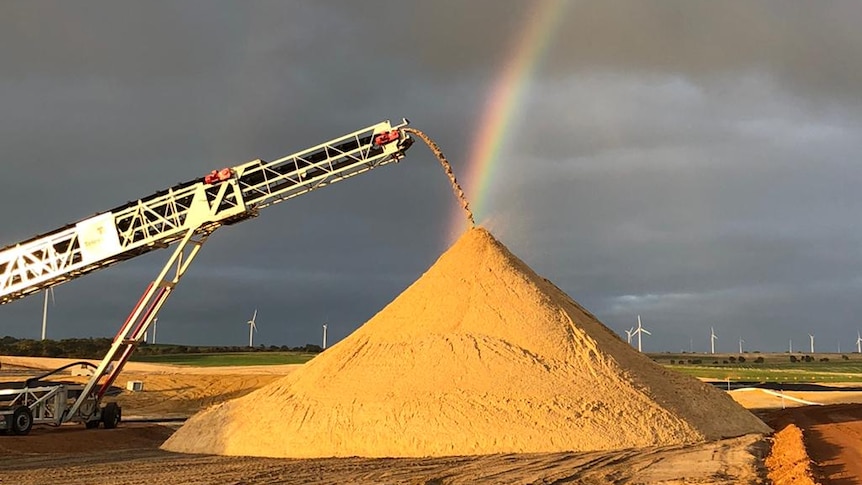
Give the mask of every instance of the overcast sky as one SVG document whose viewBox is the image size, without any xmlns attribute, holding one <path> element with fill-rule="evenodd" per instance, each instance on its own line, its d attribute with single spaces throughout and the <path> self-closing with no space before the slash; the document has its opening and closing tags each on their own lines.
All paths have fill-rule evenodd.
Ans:
<svg viewBox="0 0 862 485">
<path fill-rule="evenodd" d="M 768 351 L 808 348 L 808 333 L 816 334 L 817 351 L 851 351 L 862 323 L 862 163 L 862 97 L 862 5 L 854 1 L 569 1 L 529 80 L 496 164 L 497 171 L 478 219 L 515 253 L 621 334 L 641 317 L 653 335 L 644 340 L 644 351 L 708 350 L 710 326 L 716 329 L 718 351 L 736 351 L 741 337 L 746 349 Z M 375 1 L 306 1 L 286 2 L 2 2 L 0 14 L 0 248 L 217 169 L 257 158 L 274 159 L 380 121 L 405 117 L 440 143 L 466 187 L 469 151 L 481 128 L 484 106 L 534 10 L 528 1 L 495 0 Z M 444 174 L 425 147 L 415 145 L 404 161 L 266 210 L 259 218 L 217 231 L 160 314 L 159 342 L 241 345 L 248 341 L 245 322 L 258 307 L 259 343 L 291 346 L 320 342 L 321 323 L 329 323 L 330 343 L 349 334 L 421 275 L 450 244 L 449 218 L 456 205 Z M 49 319 L 49 337 L 113 336 L 148 282 L 157 274 L 170 252 L 162 250 L 60 286 Z M 41 324 L 41 295 L 0 306 L 0 335 L 38 338 Z"/>
</svg>

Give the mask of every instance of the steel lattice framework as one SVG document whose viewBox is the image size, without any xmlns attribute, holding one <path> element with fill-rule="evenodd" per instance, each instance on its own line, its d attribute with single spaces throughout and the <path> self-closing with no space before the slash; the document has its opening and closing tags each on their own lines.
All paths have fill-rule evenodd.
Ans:
<svg viewBox="0 0 862 485">
<path fill-rule="evenodd" d="M 257 215 L 260 209 L 401 159 L 412 140 L 399 130 L 407 124 L 406 119 L 402 124 L 394 127 L 386 121 L 274 161 L 255 160 L 229 169 L 229 176 L 210 184 L 204 177 L 178 185 L 103 213 L 0 250 L 0 304 L 4 304 L 88 273 L 169 245 L 182 239 L 190 229 L 199 234 L 209 233 L 222 225 L 234 223 Z M 392 143 L 377 144 L 374 139 L 394 131 L 400 134 Z"/>
</svg>

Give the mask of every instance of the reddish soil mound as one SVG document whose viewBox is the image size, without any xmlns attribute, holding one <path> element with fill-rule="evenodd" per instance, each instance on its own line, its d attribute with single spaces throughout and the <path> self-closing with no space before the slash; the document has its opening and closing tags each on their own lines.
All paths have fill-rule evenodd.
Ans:
<svg viewBox="0 0 862 485">
<path fill-rule="evenodd" d="M 774 435 L 772 451 L 766 460 L 766 465 L 769 470 L 768 477 L 775 485 L 817 485 L 813 478 L 810 467 L 811 461 L 806 451 L 803 440 L 802 432 L 797 426 L 790 424 Z"/>
<path fill-rule="evenodd" d="M 502 453 L 603 450 L 684 443 L 769 431 L 768 427 L 721 391 L 693 379 L 665 369 L 633 349 L 550 282 L 540 277 L 483 229 L 471 229 L 416 282 L 356 332 L 292 374 L 242 398 L 216 406 L 193 417 L 163 445 L 164 449 L 181 452 L 282 457 L 364 456 L 369 457 L 439 456 Z"/>
</svg>

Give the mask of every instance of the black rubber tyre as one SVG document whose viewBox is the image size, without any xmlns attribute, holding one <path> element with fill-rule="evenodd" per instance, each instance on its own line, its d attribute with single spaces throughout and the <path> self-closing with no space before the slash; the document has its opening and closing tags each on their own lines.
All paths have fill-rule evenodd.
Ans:
<svg viewBox="0 0 862 485">
<path fill-rule="evenodd" d="M 12 424 L 11 428 L 14 435 L 27 435 L 32 428 L 33 422 L 33 417 L 30 408 L 26 406 L 16 406 L 13 411 L 12 418 Z"/>
<path fill-rule="evenodd" d="M 12 410 L 12 407 L 6 406 L 0 406 L 0 412 L 4 412 L 6 416 L 4 420 L 5 421 L 3 427 L 0 427 L 0 435 L 6 435 L 7 431 L 11 431 L 11 413 L 7 413 Z"/>
<path fill-rule="evenodd" d="M 106 404 L 102 411 L 102 422 L 105 429 L 111 429 L 116 428 L 121 420 L 121 408 L 115 403 L 111 402 Z"/>
<path fill-rule="evenodd" d="M 85 422 L 85 427 L 88 429 L 94 429 L 99 427 L 100 421 L 98 420 L 92 420 L 94 421 L 89 421 Z"/>
</svg>

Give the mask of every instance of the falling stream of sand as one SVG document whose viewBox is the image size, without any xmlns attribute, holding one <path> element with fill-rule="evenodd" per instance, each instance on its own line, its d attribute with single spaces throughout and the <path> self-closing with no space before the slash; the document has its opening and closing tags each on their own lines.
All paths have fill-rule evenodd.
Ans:
<svg viewBox="0 0 862 485">
<path fill-rule="evenodd" d="M 406 132 L 414 134 L 424 142 L 434 154 L 439 161 L 450 180 L 453 190 L 465 213 L 471 227 L 475 227 L 475 221 L 467 199 L 455 176 L 450 164 L 440 148 L 430 137 L 423 132 L 417 129 L 409 127 L 402 129 Z"/>
</svg>

